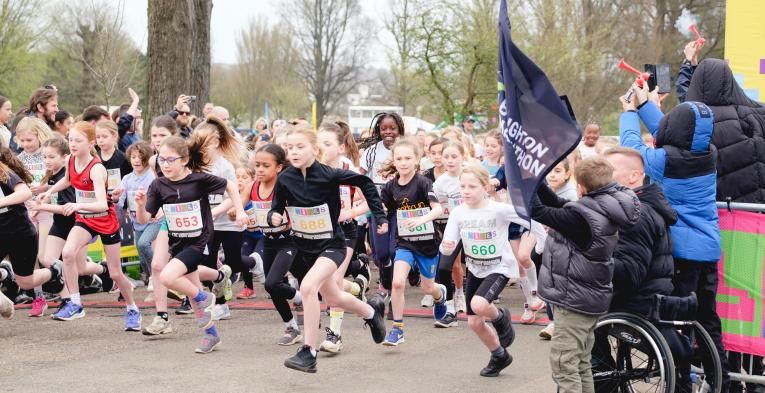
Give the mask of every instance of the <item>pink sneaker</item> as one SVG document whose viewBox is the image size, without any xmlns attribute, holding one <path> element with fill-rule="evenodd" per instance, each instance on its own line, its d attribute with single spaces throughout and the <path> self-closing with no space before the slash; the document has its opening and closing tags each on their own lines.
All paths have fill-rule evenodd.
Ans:
<svg viewBox="0 0 765 393">
<path fill-rule="evenodd" d="M 29 313 L 29 317 L 43 317 L 45 314 L 45 312 L 48 308 L 47 302 L 46 302 L 44 297 L 36 297 L 32 304 L 32 307 Z"/>
</svg>

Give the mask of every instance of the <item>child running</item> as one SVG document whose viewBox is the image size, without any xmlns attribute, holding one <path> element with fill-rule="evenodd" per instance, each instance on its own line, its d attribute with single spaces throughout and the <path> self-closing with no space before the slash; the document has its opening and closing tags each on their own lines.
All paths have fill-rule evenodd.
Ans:
<svg viewBox="0 0 765 393">
<path fill-rule="evenodd" d="M 486 377 L 494 377 L 512 363 L 512 357 L 506 350 L 513 342 L 515 335 L 508 308 L 499 309 L 492 303 L 505 287 L 510 278 L 518 277 L 518 267 L 513 257 L 507 241 L 507 233 L 510 222 L 522 223 L 512 206 L 496 202 L 487 198 L 490 185 L 488 171 L 480 165 L 471 165 L 464 169 L 460 178 L 460 187 L 463 203 L 451 211 L 440 248 L 441 252 L 448 255 L 455 251 L 458 243 L 462 242 L 468 267 L 467 280 L 467 304 L 468 324 L 491 353 L 489 364 L 481 370 L 480 375 Z M 489 328 L 485 322 L 490 322 L 495 329 Z"/>
<path fill-rule="evenodd" d="M 390 215 L 395 218 L 397 230 L 391 297 L 393 316 L 393 327 L 382 344 L 388 346 L 396 346 L 404 342 L 403 317 L 405 299 L 404 292 L 410 270 L 418 267 L 421 277 L 421 287 L 423 292 L 434 297 L 433 315 L 436 320 L 440 320 L 446 316 L 446 286 L 434 282 L 438 261 L 438 253 L 432 221 L 441 215 L 442 209 L 433 191 L 432 182 L 417 172 L 420 156 L 417 143 L 407 140 L 401 140 L 392 146 L 392 162 L 382 170 L 385 175 L 396 175 L 384 187 L 381 194 L 382 200 Z"/>
<path fill-rule="evenodd" d="M 260 268 L 262 272 L 262 262 L 259 267 L 258 261 L 262 261 L 260 257 L 263 249 L 263 236 L 262 232 L 258 230 L 255 212 L 249 194 L 250 189 L 254 183 L 255 173 L 255 167 L 241 166 L 236 169 L 236 181 L 239 192 L 241 196 L 245 211 L 248 215 L 249 219 L 249 223 L 245 231 L 242 232 L 242 236 L 241 259 L 243 264 L 242 279 L 244 287 L 236 296 L 237 299 L 253 299 L 257 297 L 254 288 L 254 279 L 252 270 Z M 235 212 L 233 208 L 228 211 L 229 219 L 235 218 Z M 258 255 L 257 257 L 251 257 L 252 253 Z"/>
<path fill-rule="evenodd" d="M 164 213 L 172 258 L 162 271 L 159 278 L 165 287 L 174 289 L 193 299 L 200 328 L 205 329 L 205 335 L 200 346 L 194 351 L 198 353 L 210 353 L 220 344 L 221 340 L 212 318 L 213 307 L 215 302 L 212 294 L 203 291 L 197 270 L 207 257 L 208 246 L 214 231 L 212 214 L 209 203 L 208 195 L 228 191 L 230 195 L 238 195 L 235 183 L 219 177 L 201 172 L 211 163 L 205 149 L 190 150 L 183 138 L 172 136 L 162 142 L 157 159 L 162 168 L 164 176 L 154 180 L 147 191 L 140 189 L 136 192 L 137 219 L 139 223 L 147 223 L 162 209 Z M 237 212 L 237 223 L 244 226 L 249 222 L 238 197 L 233 199 L 233 205 Z"/>
<path fill-rule="evenodd" d="M 96 134 L 94 126 L 87 122 L 81 121 L 74 124 L 69 133 L 70 154 L 66 175 L 46 192 L 43 199 L 48 200 L 51 194 L 63 191 L 71 185 L 75 191 L 75 203 L 68 203 L 63 206 L 63 214 L 68 215 L 75 214 L 75 223 L 68 236 L 62 253 L 65 270 L 64 274 L 66 286 L 70 296 L 70 301 L 54 315 L 54 319 L 66 321 L 84 317 L 85 313 L 80 297 L 78 279 L 79 274 L 78 257 L 81 248 L 87 245 L 93 237 L 100 236 L 106 256 L 106 262 L 101 264 L 103 276 L 108 272 L 109 276 L 118 286 L 127 306 L 125 325 L 125 331 L 140 331 L 141 323 L 141 315 L 133 299 L 133 287 L 122 271 L 120 255 L 120 229 L 114 207 L 106 195 L 107 179 L 107 172 L 93 150 Z"/>
<path fill-rule="evenodd" d="M 62 267 L 60 263 L 55 263 L 49 268 L 35 269 L 38 249 L 37 235 L 27 212 L 25 203 L 33 198 L 32 192 L 27 184 L 32 181 L 32 176 L 25 168 L 22 162 L 6 147 L 0 147 L 0 211 L 0 259 L 8 257 L 10 264 L 4 262 L 0 263 L 0 282 L 7 279 L 15 280 L 20 289 L 31 289 L 42 285 L 48 282 L 55 284 L 54 291 L 59 292 L 63 286 Z M 15 312 L 13 303 L 0 291 L 0 316 L 7 319 L 12 318 Z"/>
<path fill-rule="evenodd" d="M 325 302 L 362 316 L 370 329 L 375 343 L 381 343 L 385 337 L 384 302 L 380 297 L 371 298 L 367 304 L 342 290 L 332 276 L 345 259 L 347 252 L 343 239 L 343 233 L 338 222 L 340 211 L 339 185 L 357 186 L 361 189 L 378 223 L 377 232 L 384 233 L 388 231 L 385 215 L 373 182 L 365 176 L 349 171 L 331 168 L 318 162 L 316 158 L 319 153 L 315 130 L 299 128 L 288 131 L 286 143 L 291 166 L 278 177 L 271 211 L 267 214 L 270 226 L 278 226 L 285 222 L 284 211 L 288 211 L 296 245 L 310 269 L 301 283 L 300 291 L 304 307 L 305 343 L 296 355 L 284 361 L 286 367 L 306 372 L 316 372 L 317 331 L 319 327 L 320 307 L 318 296 L 320 291 Z"/>
</svg>

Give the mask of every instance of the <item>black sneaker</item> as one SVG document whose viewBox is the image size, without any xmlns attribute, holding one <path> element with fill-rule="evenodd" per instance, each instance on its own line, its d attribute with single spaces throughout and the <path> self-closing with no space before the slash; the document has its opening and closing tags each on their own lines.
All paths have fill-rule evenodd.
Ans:
<svg viewBox="0 0 765 393">
<path fill-rule="evenodd" d="M 492 325 L 493 325 L 497 333 L 499 338 L 500 344 L 503 348 L 509 347 L 513 342 L 515 338 L 515 334 L 510 317 L 510 311 L 506 308 L 501 309 L 503 316 L 496 321 L 492 321 Z"/>
<path fill-rule="evenodd" d="M 15 304 L 31 304 L 34 300 L 34 298 L 30 297 L 26 292 L 22 291 L 17 295 L 14 301 Z"/>
<path fill-rule="evenodd" d="M 365 319 L 365 325 L 370 327 L 371 332 L 374 342 L 378 344 L 382 343 L 385 338 L 386 332 L 384 316 L 385 308 L 384 301 L 379 296 L 375 296 L 370 298 L 367 303 L 374 309 L 375 313 L 371 319 Z"/>
<path fill-rule="evenodd" d="M 512 363 L 513 359 L 511 355 L 505 350 L 503 356 L 497 357 L 492 355 L 489 362 L 487 366 L 480 371 L 480 375 L 484 377 L 494 377 L 498 376 L 501 371 Z"/>
<path fill-rule="evenodd" d="M 288 368 L 309 373 L 316 373 L 317 371 L 316 364 L 317 366 L 317 357 L 311 354 L 310 346 L 304 344 L 298 351 L 295 355 L 285 360 L 284 365 Z"/>
<path fill-rule="evenodd" d="M 59 261 L 55 261 L 50 268 L 53 273 L 51 278 L 49 282 L 48 282 L 50 290 L 55 293 L 59 293 L 63 290 L 65 285 L 63 275 L 63 264 Z"/>
<path fill-rule="evenodd" d="M 450 312 L 446 312 L 448 313 L 441 319 L 434 322 L 434 326 L 438 328 L 447 328 L 451 327 L 458 326 L 458 320 L 455 314 Z"/>
<path fill-rule="evenodd" d="M 185 315 L 194 313 L 189 300 L 187 296 L 183 301 L 182 301 L 180 306 L 174 312 L 178 315 Z"/>
</svg>

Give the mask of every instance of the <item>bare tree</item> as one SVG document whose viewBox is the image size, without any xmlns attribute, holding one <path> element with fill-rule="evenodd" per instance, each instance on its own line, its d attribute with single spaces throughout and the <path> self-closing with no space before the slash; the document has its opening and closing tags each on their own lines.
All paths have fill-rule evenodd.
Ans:
<svg viewBox="0 0 765 393">
<path fill-rule="evenodd" d="M 292 26 L 298 52 L 298 73 L 303 80 L 317 105 L 317 119 L 320 123 L 325 114 L 333 108 L 354 86 L 360 79 L 360 73 L 363 63 L 371 22 L 361 16 L 361 10 L 358 0 L 291 0 L 283 16 L 284 21 Z"/>
<path fill-rule="evenodd" d="M 14 84 L 28 72 L 32 59 L 30 52 L 37 40 L 38 35 L 32 33 L 32 23 L 40 0 L 1 0 L 0 5 L 0 41 L 0 74 L 3 80 L 0 94 L 11 98 L 28 94 L 28 91 L 21 91 L 21 87 Z"/>
<path fill-rule="evenodd" d="M 415 94 L 414 79 L 414 37 L 413 30 L 417 23 L 418 0 L 392 0 L 391 14 L 385 21 L 385 29 L 393 36 L 396 48 L 388 53 L 388 57 L 391 68 L 392 83 L 391 94 L 396 100 L 398 105 L 402 107 L 405 114 L 412 111 L 407 106 L 410 102 L 411 96 Z"/>
</svg>

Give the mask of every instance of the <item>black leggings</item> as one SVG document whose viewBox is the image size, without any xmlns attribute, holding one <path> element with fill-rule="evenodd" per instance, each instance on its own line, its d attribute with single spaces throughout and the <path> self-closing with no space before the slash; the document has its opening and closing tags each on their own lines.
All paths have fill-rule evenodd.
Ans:
<svg viewBox="0 0 765 393">
<path fill-rule="evenodd" d="M 462 259 L 464 260 L 464 253 L 461 253 L 462 249 L 462 243 L 460 239 L 457 244 L 455 250 L 449 255 L 444 255 L 439 252 L 439 259 L 436 280 L 437 282 L 446 286 L 447 292 L 446 300 L 453 300 L 455 290 L 455 286 L 452 277 L 452 271 L 454 263 L 456 260 L 458 255 L 462 255 Z"/>
<path fill-rule="evenodd" d="M 206 265 L 216 270 L 218 252 L 222 244 L 225 259 L 225 264 L 231 268 L 233 273 L 242 273 L 244 267 L 242 263 L 241 252 L 243 238 L 241 232 L 231 231 L 215 231 L 214 232 L 213 240 L 208 245 L 209 254 L 207 257 Z M 215 304 L 226 304 L 225 298 L 217 298 Z"/>
<path fill-rule="evenodd" d="M 256 252 L 262 256 L 263 254 L 263 249 L 264 237 L 257 239 L 244 232 L 243 233 L 243 238 L 241 250 L 241 259 L 243 266 L 242 277 L 245 287 L 250 289 L 254 289 L 253 276 L 251 271 L 254 267 L 256 263 L 254 259 L 249 256 L 253 253 Z"/>
<path fill-rule="evenodd" d="M 293 317 L 291 309 L 287 300 L 295 297 L 296 289 L 290 286 L 286 276 L 287 272 L 291 272 L 300 283 L 307 272 L 301 258 L 296 259 L 298 251 L 292 240 L 288 238 L 284 239 L 276 239 L 264 238 L 263 258 L 264 270 L 266 276 L 265 289 L 271 295 L 272 301 L 283 322 L 289 322 Z"/>
<path fill-rule="evenodd" d="M 377 224 L 373 215 L 369 220 L 369 228 L 368 232 L 375 262 L 379 270 L 380 280 L 382 285 L 386 290 L 390 291 L 392 287 L 393 269 L 392 257 L 395 256 L 396 240 L 397 233 L 396 226 L 396 218 L 395 214 L 388 214 L 388 232 L 385 234 L 377 234 Z"/>
</svg>

